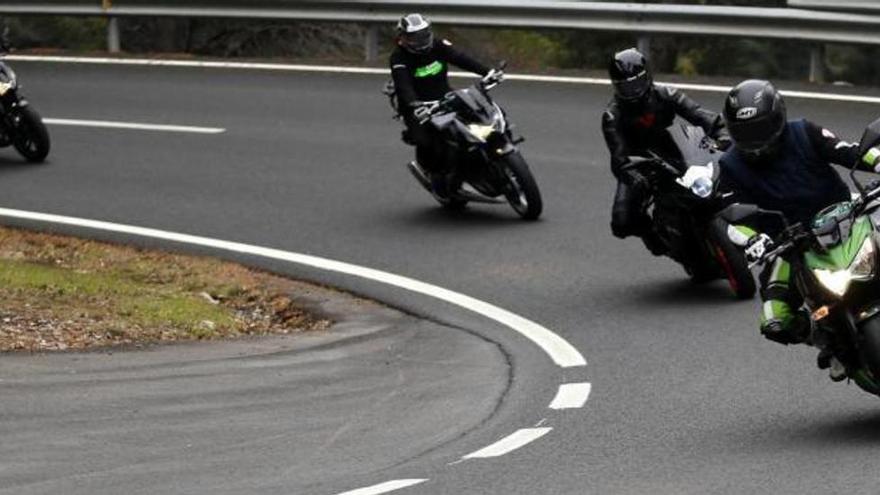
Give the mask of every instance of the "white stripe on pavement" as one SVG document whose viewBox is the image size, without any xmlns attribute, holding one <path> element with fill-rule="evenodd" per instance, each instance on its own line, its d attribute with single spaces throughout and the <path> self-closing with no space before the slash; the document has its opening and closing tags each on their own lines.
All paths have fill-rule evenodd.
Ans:
<svg viewBox="0 0 880 495">
<path fill-rule="evenodd" d="M 404 479 L 400 480 L 394 480 L 376 485 L 344 492 L 337 495 L 377 495 L 416 485 L 428 481 L 427 479 Z"/>
<path fill-rule="evenodd" d="M 23 55 L 7 55 L 6 59 L 13 61 L 93 64 L 106 65 L 150 66 L 196 68 L 212 68 L 246 70 L 258 70 L 304 72 L 381 75 L 389 75 L 389 69 L 378 68 L 310 65 L 302 64 L 254 63 L 237 62 L 114 58 L 104 57 L 78 57 Z M 782 94 L 787 97 L 820 100 L 880 104 L 880 96 L 857 95 L 781 90 Z M 601 85 L 610 85 L 610 80 L 602 78 L 533 75 L 525 74 L 508 74 L 506 79 L 523 81 L 572 84 Z M 669 86 L 688 90 L 723 93 L 729 92 L 730 88 L 726 86 L 683 83 L 668 83 L 658 82 Z M 450 76 L 473 78 L 473 74 L 461 72 L 451 72 Z"/>
<path fill-rule="evenodd" d="M 529 428 L 521 429 L 491 445 L 470 454 L 463 456 L 463 459 L 484 458 L 499 457 L 520 448 L 552 431 L 552 427 L 544 427 L 542 428 Z"/>
<path fill-rule="evenodd" d="M 169 125 L 107 121 L 49 118 L 44 118 L 43 122 L 50 125 L 73 126 L 105 128 L 170 132 L 208 134 L 218 134 L 223 133 L 227 130 L 223 128 Z"/>
<path fill-rule="evenodd" d="M 511 312 L 488 303 L 441 287 L 410 278 L 353 264 L 292 252 L 240 243 L 128 225 L 64 216 L 19 210 L 0 208 L 0 217 L 15 218 L 41 222 L 77 226 L 91 229 L 165 240 L 184 244 L 208 247 L 225 251 L 245 254 L 284 261 L 371 280 L 435 298 L 463 308 L 495 321 L 515 331 L 538 346 L 561 368 L 586 366 L 586 361 L 580 352 L 564 339 L 547 328 Z"/>
<path fill-rule="evenodd" d="M 559 387 L 557 394 L 549 406 L 550 409 L 563 409 L 582 408 L 586 403 L 589 397 L 591 390 L 591 383 L 574 383 L 564 384 Z"/>
</svg>

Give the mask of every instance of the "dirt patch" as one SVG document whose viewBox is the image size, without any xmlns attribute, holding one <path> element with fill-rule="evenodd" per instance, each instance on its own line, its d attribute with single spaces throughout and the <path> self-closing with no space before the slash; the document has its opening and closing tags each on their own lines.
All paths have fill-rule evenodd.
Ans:
<svg viewBox="0 0 880 495">
<path fill-rule="evenodd" d="M 223 339 L 324 330 L 333 323 L 328 319 L 314 314 L 297 301 L 298 295 L 309 291 L 309 285 L 212 258 L 188 256 L 0 227 L 0 351 L 32 351 L 82 349 L 179 341 Z"/>
</svg>

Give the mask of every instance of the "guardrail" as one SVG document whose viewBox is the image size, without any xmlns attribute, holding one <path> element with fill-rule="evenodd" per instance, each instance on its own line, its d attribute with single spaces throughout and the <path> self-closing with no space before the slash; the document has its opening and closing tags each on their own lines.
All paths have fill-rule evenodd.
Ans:
<svg viewBox="0 0 880 495">
<path fill-rule="evenodd" d="M 375 1 L 353 0 L 97 0 L 21 0 L 0 2 L 0 14 L 107 16 L 111 19 L 108 30 L 108 46 L 111 51 L 119 51 L 118 18 L 128 16 L 196 17 L 392 23 L 407 11 L 423 11 L 437 23 L 470 26 L 627 31 L 639 35 L 643 45 L 650 34 L 674 34 L 745 37 L 798 40 L 811 43 L 811 80 L 821 78 L 822 43 L 832 42 L 880 44 L 880 16 L 787 8 L 770 8 L 535 0 L 393 0 Z M 375 57 L 378 38 L 374 29 L 367 35 L 367 57 Z M 858 0 L 845 0 L 839 3 L 866 3 Z M 803 2 L 819 2 L 823 0 L 791 0 Z"/>
<path fill-rule="evenodd" d="M 839 11 L 846 11 L 865 12 L 880 13 L 880 3 L 876 0 L 788 0 L 787 4 L 792 7 L 814 9 L 823 9 Z"/>
</svg>

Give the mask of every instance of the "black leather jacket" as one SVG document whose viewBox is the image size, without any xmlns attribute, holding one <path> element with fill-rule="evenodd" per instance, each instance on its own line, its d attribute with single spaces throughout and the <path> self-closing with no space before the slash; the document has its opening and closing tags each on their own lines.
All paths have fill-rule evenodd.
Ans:
<svg viewBox="0 0 880 495">
<path fill-rule="evenodd" d="M 611 155 L 611 171 L 620 180 L 620 168 L 629 161 L 628 157 L 640 155 L 655 142 L 665 136 L 665 130 L 672 125 L 676 116 L 680 116 L 692 124 L 700 127 L 710 136 L 716 139 L 727 137 L 727 132 L 721 115 L 701 108 L 699 104 L 677 89 L 661 85 L 655 85 L 645 100 L 639 104 L 630 104 L 613 99 L 602 116 L 602 130 Z"/>
<path fill-rule="evenodd" d="M 454 48 L 451 42 L 445 39 L 438 39 L 427 53 L 414 54 L 398 46 L 390 57 L 390 65 L 398 100 L 400 111 L 405 114 L 409 111 L 408 105 L 414 101 L 436 100 L 441 98 L 452 89 L 448 80 L 448 70 L 450 64 L 483 76 L 487 74 L 490 69 L 472 57 Z"/>
</svg>

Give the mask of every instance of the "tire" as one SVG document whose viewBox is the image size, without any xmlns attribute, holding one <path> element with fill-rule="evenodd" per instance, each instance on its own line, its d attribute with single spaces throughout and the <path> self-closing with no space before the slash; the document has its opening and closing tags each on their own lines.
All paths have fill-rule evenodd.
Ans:
<svg viewBox="0 0 880 495">
<path fill-rule="evenodd" d="M 35 163 L 43 162 L 49 154 L 50 148 L 50 140 L 48 132 L 39 114 L 34 109 L 29 106 L 24 106 L 19 109 L 19 119 L 18 128 L 15 133 L 16 135 L 13 142 L 15 148 L 28 162 Z"/>
<path fill-rule="evenodd" d="M 510 188 L 505 194 L 512 208 L 525 220 L 535 220 L 541 215 L 543 208 L 541 194 L 527 164 L 519 152 L 509 153 L 504 159 L 505 163 L 505 173 L 507 174 Z"/>
<path fill-rule="evenodd" d="M 712 227 L 711 243 L 717 261 L 730 287 L 737 299 L 743 300 L 752 299 L 756 291 L 756 285 L 754 277 L 749 268 L 743 250 L 731 241 L 726 234 L 726 223 L 722 225 L 718 223 Z"/>
<path fill-rule="evenodd" d="M 861 328 L 861 339 L 859 351 L 864 363 L 873 376 L 875 382 L 880 382 L 880 317 L 876 316 L 862 323 Z"/>
</svg>

